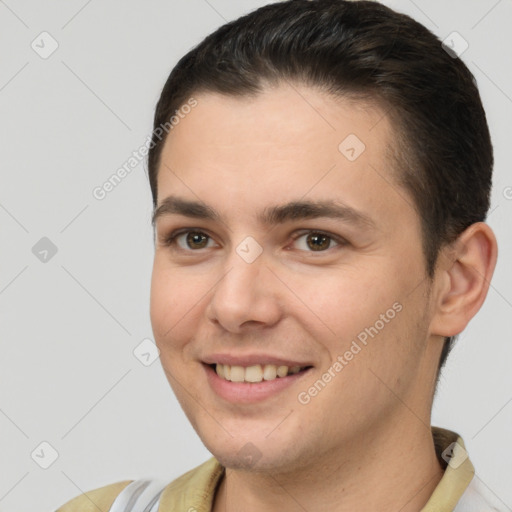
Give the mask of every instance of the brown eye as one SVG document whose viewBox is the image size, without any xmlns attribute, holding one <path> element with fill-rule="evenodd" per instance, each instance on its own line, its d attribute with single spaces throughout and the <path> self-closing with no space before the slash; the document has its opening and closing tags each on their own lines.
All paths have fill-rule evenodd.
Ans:
<svg viewBox="0 0 512 512">
<path fill-rule="evenodd" d="M 309 247 L 315 251 L 319 251 L 328 248 L 330 244 L 330 237 L 320 234 L 313 233 L 308 235 L 306 239 Z"/>
<path fill-rule="evenodd" d="M 192 252 L 196 250 L 204 249 L 208 246 L 208 242 L 214 242 L 209 235 L 201 231 L 185 230 L 184 231 L 176 232 L 170 235 L 165 241 L 165 246 L 178 250 Z"/>
<path fill-rule="evenodd" d="M 191 232 L 186 233 L 186 244 L 191 248 L 198 248 L 200 249 L 206 247 L 209 237 L 203 233 L 199 232 L 195 232 L 191 231 Z"/>
<path fill-rule="evenodd" d="M 333 243 L 338 246 L 342 246 L 346 243 L 341 239 L 329 234 L 311 230 L 308 232 L 297 235 L 294 239 L 296 242 L 300 240 L 299 249 L 308 252 L 325 252 L 333 246 Z"/>
</svg>

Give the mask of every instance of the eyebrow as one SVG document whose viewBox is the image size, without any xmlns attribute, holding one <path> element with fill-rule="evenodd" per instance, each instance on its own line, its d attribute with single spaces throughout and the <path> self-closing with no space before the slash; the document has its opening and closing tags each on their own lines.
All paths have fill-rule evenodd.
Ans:
<svg viewBox="0 0 512 512">
<path fill-rule="evenodd" d="M 264 226 L 278 225 L 290 221 L 320 218 L 324 217 L 339 219 L 363 227 L 375 229 L 376 225 L 375 221 L 365 213 L 348 206 L 338 201 L 328 200 L 319 200 L 315 201 L 298 199 L 281 205 L 266 206 L 257 217 L 257 221 Z M 193 201 L 171 195 L 165 198 L 155 210 L 152 216 L 153 226 L 158 218 L 171 215 L 180 215 L 201 220 L 222 221 L 222 217 L 214 208 L 198 201 Z"/>
</svg>

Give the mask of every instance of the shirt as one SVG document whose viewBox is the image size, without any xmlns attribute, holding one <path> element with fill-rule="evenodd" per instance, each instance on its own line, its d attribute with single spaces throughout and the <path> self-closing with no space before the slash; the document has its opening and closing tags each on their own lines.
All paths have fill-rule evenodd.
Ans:
<svg viewBox="0 0 512 512">
<path fill-rule="evenodd" d="M 444 471 L 443 476 L 428 501 L 420 512 L 505 512 L 506 508 L 487 488 L 475 474 L 474 468 L 467 454 L 463 440 L 457 433 L 438 427 L 431 427 L 437 457 Z M 158 512 L 211 512 L 215 492 L 225 469 L 213 456 L 201 465 L 187 472 L 166 486 L 160 498 Z M 126 480 L 80 495 L 59 508 L 56 512 L 87 512 L 108 511 L 117 496 L 132 480 Z"/>
</svg>

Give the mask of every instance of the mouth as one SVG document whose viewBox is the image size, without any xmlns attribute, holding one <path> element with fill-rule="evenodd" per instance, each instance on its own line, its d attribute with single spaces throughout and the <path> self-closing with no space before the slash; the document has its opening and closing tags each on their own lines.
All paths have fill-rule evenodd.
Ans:
<svg viewBox="0 0 512 512">
<path fill-rule="evenodd" d="M 294 375 L 302 373 L 313 367 L 311 366 L 292 366 L 269 364 L 257 364 L 248 366 L 232 365 L 217 363 L 213 363 L 208 365 L 211 369 L 215 371 L 218 377 L 229 382 L 246 383 L 259 383 L 265 381 L 271 381 L 284 378 L 290 375 Z"/>
<path fill-rule="evenodd" d="M 314 366 L 289 366 L 266 363 L 258 364 L 253 364 L 246 366 L 217 363 L 202 363 L 206 373 L 207 380 L 212 391 L 220 398 L 230 403 L 239 405 L 259 403 L 278 395 L 286 389 L 292 387 L 300 381 L 313 370 Z"/>
</svg>

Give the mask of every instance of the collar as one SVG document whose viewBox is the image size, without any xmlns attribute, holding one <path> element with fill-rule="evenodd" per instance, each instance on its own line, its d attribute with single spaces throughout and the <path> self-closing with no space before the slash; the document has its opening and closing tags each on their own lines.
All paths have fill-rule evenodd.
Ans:
<svg viewBox="0 0 512 512">
<path fill-rule="evenodd" d="M 444 470 L 444 474 L 427 503 L 420 512 L 452 512 L 473 478 L 474 468 L 467 454 L 463 440 L 457 433 L 438 427 L 431 427 L 437 457 Z M 215 491 L 224 473 L 224 467 L 213 457 L 204 463 L 181 476 L 166 487 L 160 499 L 159 511 L 181 510 L 185 512 L 211 512 Z"/>
</svg>

